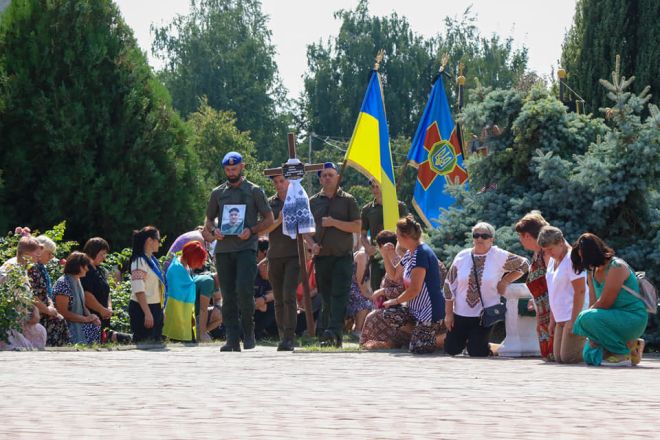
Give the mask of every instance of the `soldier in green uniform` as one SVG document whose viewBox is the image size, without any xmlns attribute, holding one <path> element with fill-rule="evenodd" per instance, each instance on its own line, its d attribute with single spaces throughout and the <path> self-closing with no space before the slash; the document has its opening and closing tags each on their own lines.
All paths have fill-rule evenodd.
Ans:
<svg viewBox="0 0 660 440">
<path fill-rule="evenodd" d="M 361 240 L 366 252 L 369 257 L 370 280 L 372 291 L 378 290 L 382 279 L 384 275 L 384 268 L 382 258 L 377 252 L 377 248 L 374 243 L 376 237 L 384 228 L 382 197 L 380 185 L 372 179 L 369 182 L 374 200 L 363 206 L 361 210 Z M 404 202 L 399 201 L 399 218 L 404 217 L 408 214 L 408 210 Z"/>
<path fill-rule="evenodd" d="M 315 258 L 316 281 L 322 300 L 321 320 L 318 327 L 321 332 L 321 344 L 341 347 L 343 325 L 352 278 L 353 254 L 353 233 L 359 233 L 361 224 L 359 208 L 353 196 L 337 187 L 339 176 L 335 164 L 327 161 L 319 175 L 322 190 L 310 198 L 310 207 L 316 223 L 316 232 L 313 237 L 305 236 Z"/>
<path fill-rule="evenodd" d="M 282 212 L 286 198 L 289 182 L 283 175 L 271 177 L 277 193 L 268 199 L 269 204 L 272 208 L 275 221 L 268 229 L 270 245 L 268 251 L 268 258 L 269 266 L 268 275 L 273 291 L 275 302 L 275 313 L 280 341 L 277 351 L 290 351 L 294 350 L 295 331 L 297 322 L 297 312 L 296 289 L 300 279 L 300 267 L 298 257 L 297 241 L 284 234 L 282 228 L 283 216 Z"/>
<path fill-rule="evenodd" d="M 223 298 L 223 316 L 226 328 L 227 342 L 220 351 L 240 351 L 240 334 L 242 321 L 243 341 L 243 349 L 250 349 L 255 347 L 254 324 L 253 318 L 255 309 L 254 294 L 254 283 L 257 269 L 256 256 L 258 234 L 273 224 L 273 214 L 263 190 L 258 186 L 244 178 L 242 173 L 244 168 L 241 155 L 236 152 L 228 152 L 221 161 L 228 180 L 213 190 L 207 206 L 205 228 L 216 237 L 216 266 Z M 216 218 L 224 212 L 225 205 L 239 205 L 244 213 L 243 228 L 239 235 L 225 235 L 215 225 Z"/>
</svg>

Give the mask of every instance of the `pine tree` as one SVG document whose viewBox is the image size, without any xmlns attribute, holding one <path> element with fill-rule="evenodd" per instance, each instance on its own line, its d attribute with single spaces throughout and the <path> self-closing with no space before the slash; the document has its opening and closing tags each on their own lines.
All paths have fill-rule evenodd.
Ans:
<svg viewBox="0 0 660 440">
<path fill-rule="evenodd" d="M 15 0 L 1 16 L 0 33 L 0 64 L 8 76 L 2 91 L 5 102 L 0 114 L 0 169 L 4 170 L 5 189 L 3 210 L 12 224 L 28 225 L 42 229 L 67 218 L 71 237 L 82 242 L 91 235 L 103 235 L 115 247 L 130 243 L 131 230 L 149 224 L 159 226 L 164 234 L 173 235 L 194 226 L 203 218 L 203 195 L 195 172 L 199 158 L 187 145 L 188 129 L 172 109 L 168 92 L 155 78 L 116 6 L 109 0 L 68 1 L 64 0 Z"/>
<path fill-rule="evenodd" d="M 471 246 L 470 229 L 478 220 L 488 221 L 497 227 L 496 244 L 511 251 L 524 252 L 513 229 L 515 222 L 530 210 L 537 209 L 571 241 L 584 232 L 593 232 L 600 236 L 637 270 L 646 270 L 656 282 L 660 281 L 660 199 L 658 192 L 660 185 L 660 112 L 656 106 L 649 105 L 650 116 L 643 120 L 640 116 L 650 98 L 647 87 L 639 94 L 629 92 L 635 78 L 625 79 L 620 72 L 618 60 L 611 81 L 600 81 L 613 105 L 602 109 L 605 119 L 568 113 L 560 102 L 547 91 L 537 86 L 521 100 L 517 90 L 488 92 L 480 102 L 474 102 L 466 107 L 462 120 L 476 133 L 485 121 L 493 121 L 504 128 L 494 152 L 486 157 L 471 157 L 468 163 L 470 178 L 470 189 L 452 188 L 458 202 L 441 218 L 441 228 L 430 232 L 432 244 L 448 262 L 459 249 Z"/>
<path fill-rule="evenodd" d="M 607 77 L 618 53 L 621 57 L 621 65 L 624 71 L 635 72 L 638 79 L 638 93 L 644 85 L 650 85 L 653 91 L 660 90 L 660 26 L 656 23 L 660 13 L 660 3 L 656 0 L 577 0 L 573 25 L 566 35 L 563 46 L 561 63 L 568 73 L 567 83 L 586 100 L 586 111 L 598 115 L 598 109 L 607 103 L 606 91 L 598 84 L 599 79 Z M 660 102 L 657 97 L 653 101 L 656 105 Z"/>
</svg>

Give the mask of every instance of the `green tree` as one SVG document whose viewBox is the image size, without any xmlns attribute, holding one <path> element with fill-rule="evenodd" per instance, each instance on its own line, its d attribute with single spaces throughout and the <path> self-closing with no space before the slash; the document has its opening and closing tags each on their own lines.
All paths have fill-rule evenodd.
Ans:
<svg viewBox="0 0 660 440">
<path fill-rule="evenodd" d="M 193 226 L 203 209 L 200 182 L 195 173 L 198 161 L 196 154 L 187 147 L 188 130 L 171 107 L 169 94 L 152 73 L 130 30 L 123 21 L 117 7 L 109 0 L 89 0 L 74 2 L 63 0 L 13 0 L 0 19 L 0 64 L 7 74 L 4 90 L 5 108 L 0 114 L 0 168 L 4 170 L 5 190 L 4 209 L 11 223 L 42 227 L 67 219 L 71 237 L 81 242 L 91 235 L 102 235 L 118 246 L 130 243 L 130 230 L 154 223 L 166 234 L 173 235 Z"/>
<path fill-rule="evenodd" d="M 199 99 L 205 96 L 209 105 L 215 109 L 234 112 L 238 129 L 249 133 L 257 148 L 257 155 L 260 160 L 270 160 L 279 156 L 280 151 L 286 158 L 286 133 L 290 118 L 279 109 L 287 107 L 284 89 L 278 77 L 276 64 L 274 60 L 275 49 L 270 40 L 271 33 L 267 26 L 267 17 L 262 13 L 260 0 L 192 0 L 189 15 L 175 17 L 171 23 L 165 26 L 152 28 L 155 34 L 152 52 L 167 63 L 159 76 L 172 94 L 173 104 L 185 117 L 197 110 Z"/>
<path fill-rule="evenodd" d="M 498 228 L 496 241 L 501 247 L 518 252 L 523 252 L 513 228 L 516 221 L 531 209 L 539 209 L 550 222 L 563 230 L 569 242 L 588 231 L 598 234 L 616 249 L 617 253 L 639 270 L 646 270 L 658 281 L 657 275 L 660 271 L 660 198 L 658 194 L 660 167 L 660 113 L 655 105 L 650 107 L 650 116 L 644 120 L 639 116 L 649 99 L 648 90 L 639 95 L 628 92 L 631 80 L 622 79 L 617 65 L 612 82 L 601 81 L 613 103 L 612 107 L 603 109 L 607 120 L 567 112 L 564 107 L 550 92 L 537 86 L 521 99 L 519 91 L 493 91 L 486 94 L 481 101 L 469 104 L 463 116 L 465 123 L 475 129 L 485 120 L 498 117 L 492 111 L 505 102 L 498 112 L 502 114 L 503 139 L 507 142 L 486 157 L 471 157 L 468 161 L 470 188 L 452 188 L 458 202 L 442 217 L 440 228 L 431 232 L 431 243 L 448 263 L 458 250 L 471 245 L 470 227 L 480 220 L 488 221 Z"/>
<path fill-rule="evenodd" d="M 598 79 L 609 77 L 611 67 L 614 63 L 617 54 L 621 54 L 621 66 L 624 71 L 635 72 L 637 79 L 637 92 L 641 91 L 641 86 L 650 85 L 656 96 L 653 102 L 659 104 L 657 93 L 660 88 L 660 27 L 657 23 L 657 18 L 660 14 L 660 2 L 653 0 L 577 0 L 573 24 L 565 37 L 562 50 L 561 62 L 568 74 L 567 83 L 586 100 L 586 112 L 598 114 L 598 109 L 607 104 L 606 90 L 599 86 Z"/>
<path fill-rule="evenodd" d="M 263 175 L 263 169 L 267 166 L 262 162 L 258 162 L 255 157 L 256 151 L 254 144 L 247 133 L 239 131 L 235 126 L 236 120 L 233 113 L 218 111 L 208 105 L 206 99 L 202 99 L 198 110 L 190 115 L 187 123 L 191 130 L 190 147 L 200 155 L 200 173 L 204 183 L 204 187 L 210 194 L 210 190 L 226 180 L 221 164 L 222 159 L 228 151 L 237 151 L 243 156 L 246 167 L 245 175 L 251 181 L 267 189 L 268 194 L 273 187 L 269 179 Z"/>
<path fill-rule="evenodd" d="M 386 51 L 386 57 L 381 66 L 386 109 L 391 137 L 413 135 L 427 100 L 433 79 L 439 69 L 439 54 L 448 53 L 455 73 L 459 62 L 465 63 L 468 76 L 468 88 L 477 78 L 482 84 L 500 87 L 512 87 L 525 70 L 527 60 L 526 49 L 513 51 L 511 39 L 501 40 L 496 34 L 489 38 L 481 37 L 474 23 L 476 19 L 469 9 L 461 19 L 444 19 L 445 33 L 427 39 L 414 32 L 406 18 L 393 13 L 385 18 L 369 15 L 367 0 L 361 0 L 354 10 L 340 10 L 334 14 L 341 22 L 339 34 L 326 43 L 321 42 L 307 46 L 308 72 L 305 76 L 305 97 L 297 102 L 301 108 L 299 122 L 304 130 L 330 136 L 350 137 L 360 108 L 376 52 L 381 48 Z M 447 81 L 449 96 L 454 96 L 454 87 Z"/>
</svg>

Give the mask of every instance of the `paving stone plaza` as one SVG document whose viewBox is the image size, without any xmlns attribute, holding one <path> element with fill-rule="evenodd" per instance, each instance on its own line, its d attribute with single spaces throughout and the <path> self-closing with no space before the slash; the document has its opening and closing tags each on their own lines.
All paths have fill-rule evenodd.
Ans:
<svg viewBox="0 0 660 440">
<path fill-rule="evenodd" d="M 658 438 L 657 416 L 660 410 L 660 358 L 648 357 L 636 368 L 596 368 L 547 364 L 539 359 L 474 359 L 441 355 L 413 356 L 404 352 L 305 352 L 281 353 L 267 346 L 243 353 L 220 353 L 216 345 L 196 347 L 171 346 L 162 350 L 0 352 L 0 412 L 4 415 L 0 431 L 0 439 L 134 439 L 253 438 L 276 439 L 307 438 L 405 439 L 410 438 Z"/>
</svg>

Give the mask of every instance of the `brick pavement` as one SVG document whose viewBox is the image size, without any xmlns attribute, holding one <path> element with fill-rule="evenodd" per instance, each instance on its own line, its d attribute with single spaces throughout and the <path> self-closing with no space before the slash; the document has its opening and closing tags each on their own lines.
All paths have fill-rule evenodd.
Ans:
<svg viewBox="0 0 660 440">
<path fill-rule="evenodd" d="M 593 368 L 547 364 L 538 359 L 476 359 L 435 356 L 413 356 L 406 353 L 277 353 L 273 347 L 261 347 L 249 352 L 220 354 L 217 346 L 173 347 L 163 351 L 0 352 L 0 412 L 2 416 L 0 439 L 69 439 L 300 438 L 393 438 L 555 438 L 658 437 L 657 415 L 660 409 L 660 359 L 645 359 L 638 368 Z"/>
</svg>

